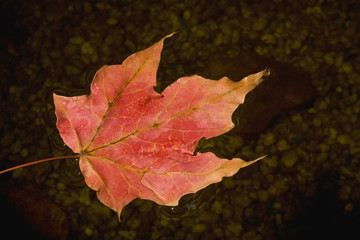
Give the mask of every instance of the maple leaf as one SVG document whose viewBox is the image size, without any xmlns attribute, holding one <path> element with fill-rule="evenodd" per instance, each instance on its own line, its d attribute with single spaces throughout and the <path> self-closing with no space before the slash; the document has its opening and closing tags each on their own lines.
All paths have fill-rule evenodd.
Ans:
<svg viewBox="0 0 360 240">
<path fill-rule="evenodd" d="M 209 138 L 222 134 L 230 130 L 234 125 L 231 120 L 232 113 L 244 100 L 246 94 L 258 85 L 264 76 L 269 75 L 269 69 L 246 77 L 241 82 L 234 82 L 225 77 L 217 81 L 208 79 L 195 75 L 181 78 L 169 86 L 160 94 L 155 91 L 156 75 L 164 40 L 172 33 L 150 47 L 130 56 L 120 65 L 105 66 L 98 70 L 91 85 L 91 94 L 72 97 L 53 95 L 57 120 L 57 127 L 64 142 L 76 153 L 80 153 L 80 168 L 87 185 L 96 191 L 100 201 L 117 212 L 119 217 L 124 206 L 136 198 L 148 199 L 162 205 L 175 206 L 183 195 L 196 192 L 210 184 L 221 181 L 224 176 L 233 176 L 239 169 L 256 161 L 246 162 L 238 158 L 230 160 L 219 158 L 210 152 L 193 154 L 201 137 Z"/>
</svg>

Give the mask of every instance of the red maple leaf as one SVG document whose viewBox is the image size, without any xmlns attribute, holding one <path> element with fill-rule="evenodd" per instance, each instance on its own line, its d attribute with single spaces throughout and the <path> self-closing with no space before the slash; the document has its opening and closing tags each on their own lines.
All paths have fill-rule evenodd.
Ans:
<svg viewBox="0 0 360 240">
<path fill-rule="evenodd" d="M 97 192 L 99 200 L 117 212 L 119 217 L 124 206 L 136 198 L 149 199 L 161 205 L 176 206 L 183 195 L 196 192 L 210 184 L 221 181 L 224 176 L 232 176 L 241 168 L 257 160 L 246 162 L 237 158 L 230 160 L 219 158 L 210 152 L 194 154 L 195 148 L 201 137 L 209 138 L 225 133 L 234 126 L 231 120 L 232 113 L 244 100 L 245 95 L 261 82 L 263 76 L 269 74 L 269 69 L 246 77 L 241 82 L 234 82 L 225 77 L 217 81 L 211 80 L 195 75 L 181 78 L 169 86 L 160 94 L 153 90 L 156 83 L 156 74 L 165 37 L 149 48 L 129 56 L 121 65 L 104 66 L 97 72 L 91 85 L 91 95 L 65 97 L 54 94 L 55 111 L 57 118 L 57 127 L 64 142 L 76 153 L 80 153 L 80 167 L 87 185 Z"/>
</svg>

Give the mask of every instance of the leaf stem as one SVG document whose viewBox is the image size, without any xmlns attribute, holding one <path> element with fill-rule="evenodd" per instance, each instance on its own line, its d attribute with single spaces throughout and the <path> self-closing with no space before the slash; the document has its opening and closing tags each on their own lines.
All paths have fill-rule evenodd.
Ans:
<svg viewBox="0 0 360 240">
<path fill-rule="evenodd" d="M 78 158 L 82 155 L 73 155 L 71 156 L 65 156 L 53 157 L 39 160 L 23 164 L 13 167 L 0 171 L 0 174 L 6 173 L 7 172 L 12 171 L 16 169 L 33 165 L 45 162 L 56 160 L 65 159 L 69 159 Z"/>
</svg>

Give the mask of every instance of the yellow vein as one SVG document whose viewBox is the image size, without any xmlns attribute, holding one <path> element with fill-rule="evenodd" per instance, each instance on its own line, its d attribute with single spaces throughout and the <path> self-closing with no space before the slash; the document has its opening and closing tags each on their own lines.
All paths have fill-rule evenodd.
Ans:
<svg viewBox="0 0 360 240">
<path fill-rule="evenodd" d="M 163 124 L 173 119 L 177 118 L 181 116 L 184 116 L 192 112 L 198 111 L 202 108 L 201 107 L 211 102 L 213 102 L 224 96 L 229 94 L 234 91 L 242 87 L 240 85 L 239 87 L 235 87 L 228 91 L 224 93 L 214 97 L 204 102 L 197 107 L 195 107 L 181 113 L 175 115 L 161 122 L 153 123 L 155 124 L 141 129 L 137 129 L 133 132 L 117 140 L 101 146 L 95 148 L 85 152 L 89 153 L 109 146 L 114 145 L 125 140 L 126 139 L 139 133 L 153 128 L 158 128 Z M 98 128 L 97 133 L 100 129 L 102 122 Z M 98 134 L 95 134 L 91 142 L 92 142 L 95 137 Z M 164 107 L 166 108 L 168 105 Z M 174 98 L 175 97 L 171 98 L 174 99 Z M 104 116 L 103 119 L 105 118 Z"/>
<path fill-rule="evenodd" d="M 126 89 L 131 82 L 133 81 L 150 57 L 147 57 L 139 68 L 129 80 L 129 81 L 126 82 L 125 85 L 119 92 L 114 99 L 110 102 L 108 102 L 108 107 L 106 111 L 101 119 L 101 121 L 95 133 L 92 138 L 87 147 L 86 147 L 84 152 L 86 152 L 86 151 L 93 142 L 96 137 L 101 129 L 102 126 L 104 122 L 104 120 L 107 116 L 108 113 L 113 106 L 113 104 L 122 94 Z M 125 66 L 123 65 L 124 63 L 122 65 L 124 71 Z M 103 77 L 104 79 L 104 76 Z"/>
</svg>

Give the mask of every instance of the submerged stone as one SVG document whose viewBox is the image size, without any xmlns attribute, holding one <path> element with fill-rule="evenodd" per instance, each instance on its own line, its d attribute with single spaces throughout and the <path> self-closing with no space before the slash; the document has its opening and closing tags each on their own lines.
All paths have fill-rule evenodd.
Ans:
<svg viewBox="0 0 360 240">
<path fill-rule="evenodd" d="M 210 61 L 208 68 L 210 72 L 211 78 L 216 79 L 226 76 L 235 81 L 239 81 L 244 77 L 257 72 L 266 68 L 270 68 L 271 73 L 267 80 L 262 83 L 246 96 L 245 102 L 235 111 L 234 116 L 235 128 L 230 132 L 245 137 L 260 133 L 267 127 L 272 119 L 282 111 L 304 104 L 314 98 L 315 92 L 310 76 L 306 72 L 286 63 L 281 63 L 255 53 L 245 50 L 240 52 L 239 57 L 229 58 L 218 57 Z"/>
<path fill-rule="evenodd" d="M 54 202 L 46 197 L 42 196 L 42 194 L 36 190 L 20 187 L 10 184 L 0 184 L 0 199 L 3 200 L 4 198 L 8 205 L 3 206 L 7 210 L 2 212 L 2 216 L 7 219 L 12 219 L 16 216 L 18 218 L 20 231 L 24 231 L 25 234 L 36 234 L 36 237 L 42 237 L 45 239 L 68 239 L 69 231 L 69 223 L 68 218 L 64 211 Z M 12 222 L 11 221 L 2 224 L 5 225 Z M 29 226 L 33 231 L 27 230 Z M 13 214 L 15 215 L 8 216 L 8 214 Z M 14 236 L 18 236 L 16 232 Z M 10 212 L 14 210 L 14 213 Z"/>
</svg>

